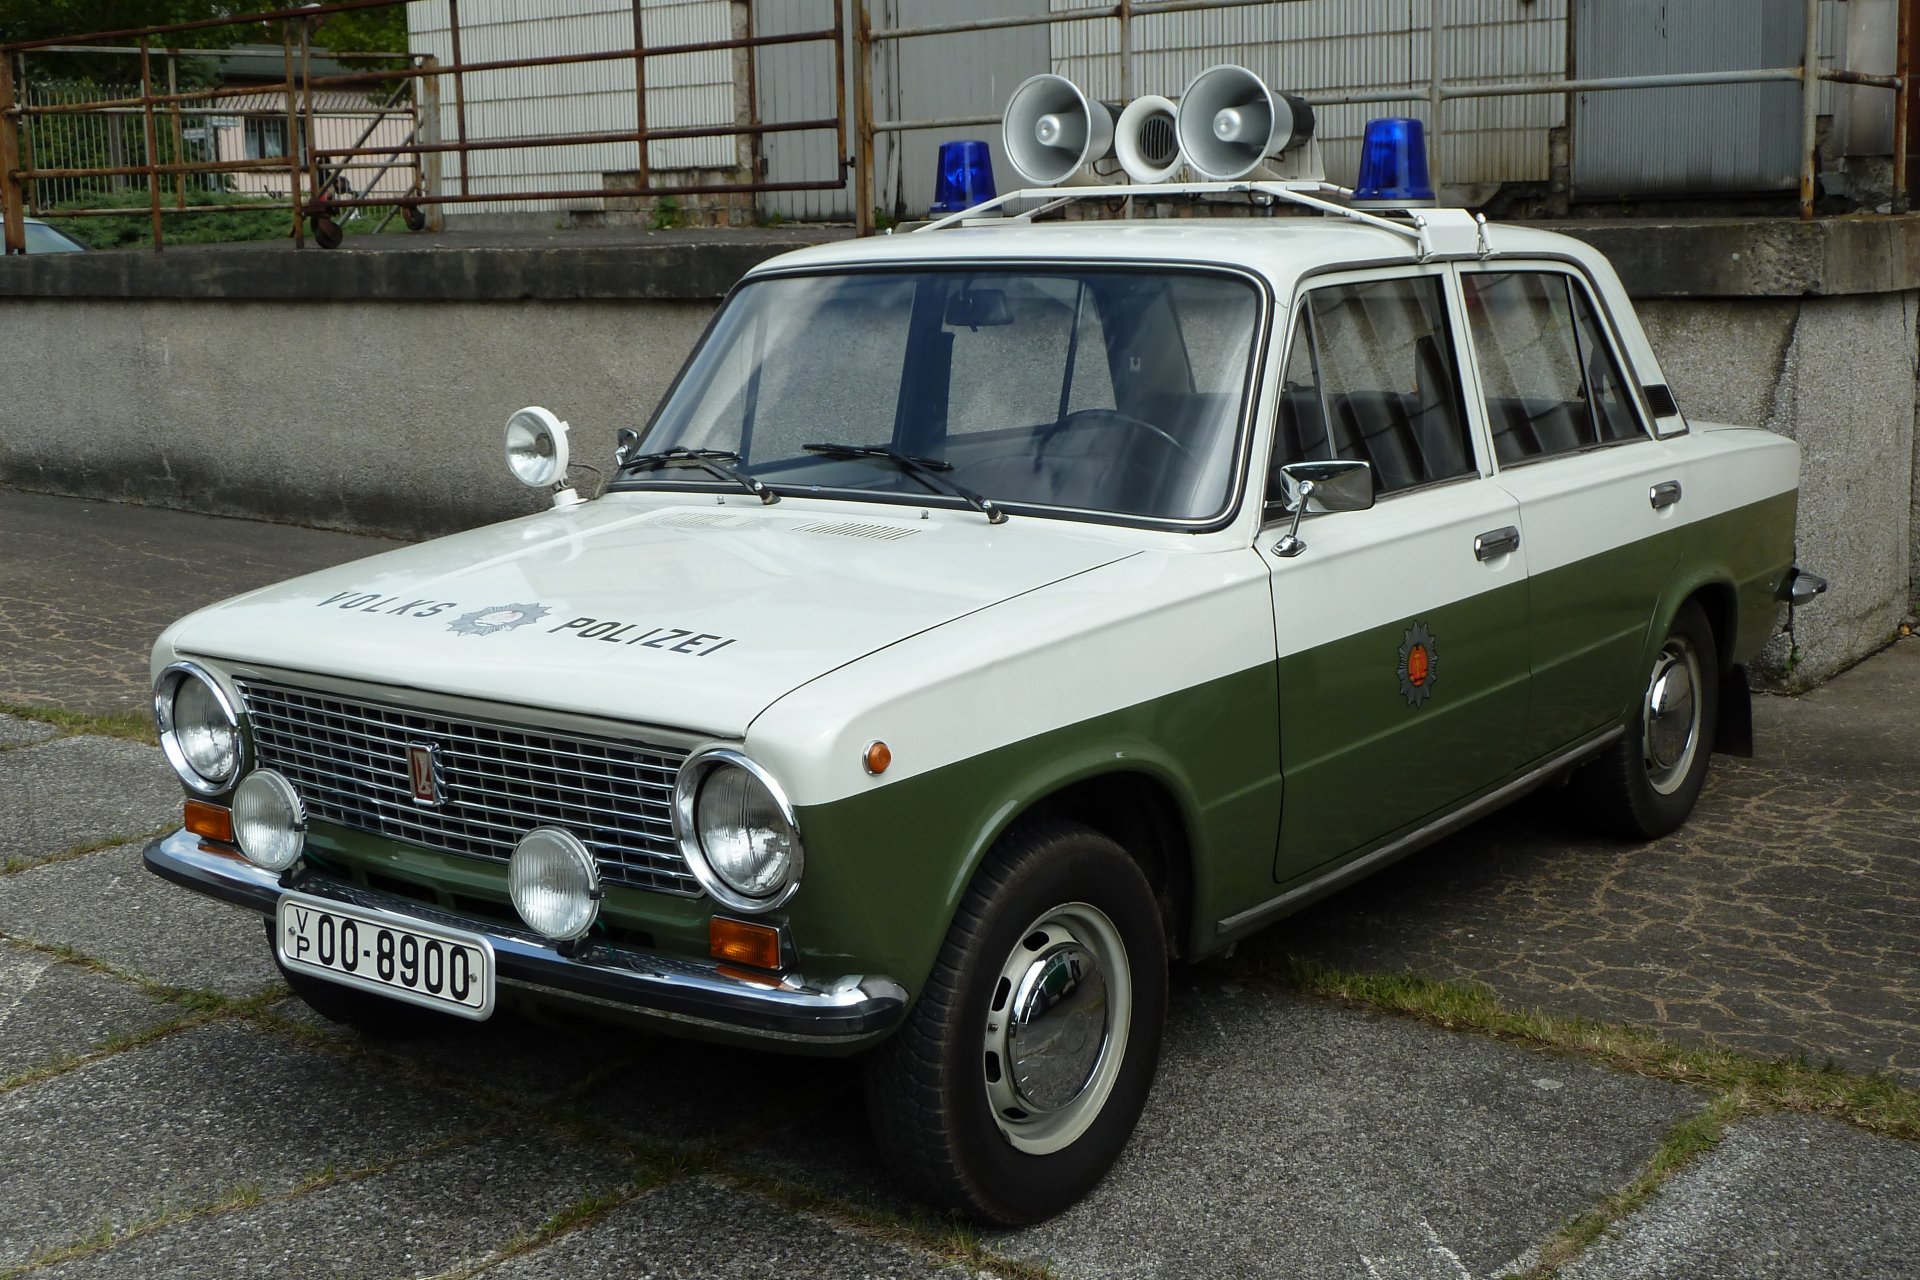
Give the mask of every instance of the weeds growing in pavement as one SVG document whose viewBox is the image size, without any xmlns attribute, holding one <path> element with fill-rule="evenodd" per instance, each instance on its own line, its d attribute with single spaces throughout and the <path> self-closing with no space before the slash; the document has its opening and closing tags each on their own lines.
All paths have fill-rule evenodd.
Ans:
<svg viewBox="0 0 1920 1280">
<path fill-rule="evenodd" d="M 157 745 L 157 738 L 151 717 L 137 714 L 80 712 L 54 707 L 0 701 L 0 714 L 46 723 L 61 729 L 66 736 L 86 735 L 111 737 Z"/>
</svg>

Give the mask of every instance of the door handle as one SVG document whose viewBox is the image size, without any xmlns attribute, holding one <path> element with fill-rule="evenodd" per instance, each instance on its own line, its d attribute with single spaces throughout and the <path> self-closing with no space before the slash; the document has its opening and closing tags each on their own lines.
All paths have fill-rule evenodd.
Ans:
<svg viewBox="0 0 1920 1280">
<path fill-rule="evenodd" d="M 1520 544 L 1520 530 L 1514 526 L 1508 526 L 1483 533 L 1475 537 L 1473 544 L 1476 559 L 1483 562 L 1516 551 Z"/>
<path fill-rule="evenodd" d="M 1679 482 L 1670 480 L 1653 485 L 1650 490 L 1650 505 L 1656 511 L 1679 503 L 1682 496 L 1682 488 Z"/>
</svg>

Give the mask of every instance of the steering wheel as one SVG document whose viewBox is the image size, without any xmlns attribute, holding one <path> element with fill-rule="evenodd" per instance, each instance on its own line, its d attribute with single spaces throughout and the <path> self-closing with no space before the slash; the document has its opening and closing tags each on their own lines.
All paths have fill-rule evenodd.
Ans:
<svg viewBox="0 0 1920 1280">
<path fill-rule="evenodd" d="M 1176 438 L 1155 424 L 1112 409 L 1088 408 L 1071 412 L 1042 430 L 1036 450 L 1036 459 L 1043 458 L 1057 436 L 1088 427 L 1104 428 L 1117 427 L 1147 434 L 1187 461 L 1194 460 L 1191 451 Z"/>
</svg>

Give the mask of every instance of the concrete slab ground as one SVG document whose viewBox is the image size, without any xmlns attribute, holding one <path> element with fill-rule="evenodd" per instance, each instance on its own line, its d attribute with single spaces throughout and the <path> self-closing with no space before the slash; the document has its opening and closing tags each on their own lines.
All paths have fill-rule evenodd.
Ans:
<svg viewBox="0 0 1920 1280">
<path fill-rule="evenodd" d="M 1616 1228 L 1565 1274 L 1567 1280 L 1824 1280 L 1833 1277 L 1908 1277 L 1920 1275 L 1914 1244 L 1920 1237 L 1920 1145 L 1872 1138 L 1837 1122 L 1794 1116 L 1774 1116 L 1735 1126 L 1721 1145 L 1667 1185 L 1651 1204 Z"/>
<path fill-rule="evenodd" d="M 1179 975 L 1163 1066 L 1137 1136 L 1112 1174 L 1079 1207 L 1031 1229 L 956 1237 L 891 1184 L 865 1137 L 857 1062 L 801 1061 L 590 1028 L 537 1026 L 507 1017 L 378 1045 L 319 1021 L 282 990 L 256 918 L 165 884 L 138 867 L 138 844 L 70 851 L 178 813 L 153 747 L 0 725 L 11 745 L 0 751 L 0 839 L 17 860 L 0 866 L 0 1269 L 11 1280 L 59 1276 L 921 1276 L 1206 1277 L 1304 1275 L 1376 1280 L 1476 1279 L 1530 1267 L 1563 1222 L 1628 1184 L 1707 1095 L 1569 1057 L 1286 993 L 1230 964 Z M 1904 645 L 1804 699 L 1761 702 L 1757 759 L 1719 763 L 1697 819 L 1672 839 L 1627 849 L 1578 834 L 1554 798 L 1479 826 L 1276 929 L 1252 945 L 1344 965 L 1483 981 L 1514 1003 L 1633 1022 L 1668 1036 L 1882 1067 L 1913 1081 L 1916 831 L 1911 688 L 1919 649 Z M 1920 1275 L 1920 1167 L 1915 1145 L 1796 1115 L 1741 1121 L 1562 1275 L 1596 1277 Z M 164 602 L 232 522 L 176 518 L 128 598 Z M 146 642 L 129 634 L 105 648 L 124 688 L 143 687 Z M 8 570 L 56 604 L 80 588 L 32 564 Z M 312 546 L 261 556 L 262 577 L 309 566 Z M 47 649 L 28 614 L 7 610 L 18 644 Z M 137 514 L 97 528 L 157 530 Z M 147 984 L 189 989 L 161 1003 Z M 28 688 L 0 700 L 57 701 Z"/>
</svg>

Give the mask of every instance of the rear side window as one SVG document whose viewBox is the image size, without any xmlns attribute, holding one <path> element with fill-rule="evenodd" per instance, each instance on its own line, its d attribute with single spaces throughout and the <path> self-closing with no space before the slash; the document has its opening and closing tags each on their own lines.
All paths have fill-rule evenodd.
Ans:
<svg viewBox="0 0 1920 1280">
<path fill-rule="evenodd" d="M 1321 287 L 1304 295 L 1284 370 L 1276 433 L 1275 466 L 1292 461 L 1333 458 L 1362 460 L 1372 465 L 1377 491 L 1383 494 L 1470 474 L 1475 467 L 1447 325 L 1441 279 L 1421 276 Z"/>
<path fill-rule="evenodd" d="M 1461 280 L 1497 458 L 1503 465 L 1557 455 L 1644 437 L 1588 297 L 1568 276 L 1555 272 L 1464 272 Z"/>
</svg>

